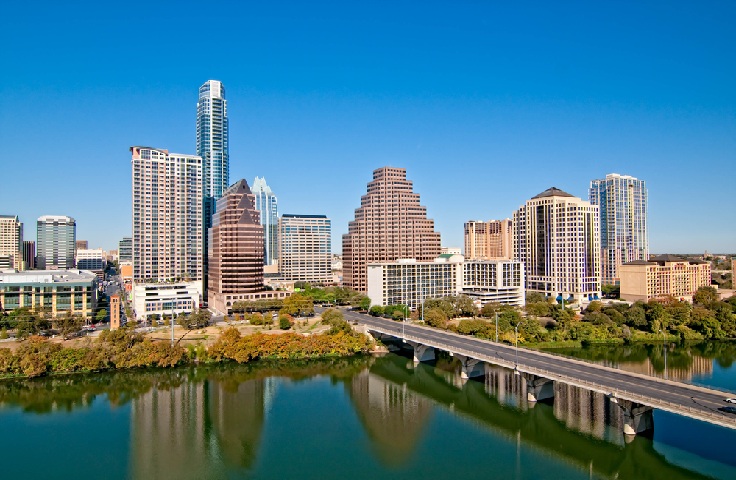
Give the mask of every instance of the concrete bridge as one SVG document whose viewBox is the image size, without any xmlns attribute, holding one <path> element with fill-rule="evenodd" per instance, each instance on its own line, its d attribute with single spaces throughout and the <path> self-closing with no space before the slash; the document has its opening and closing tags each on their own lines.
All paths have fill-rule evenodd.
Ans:
<svg viewBox="0 0 736 480">
<path fill-rule="evenodd" d="M 554 401 L 554 381 L 608 395 L 610 402 L 618 405 L 623 415 L 623 433 L 629 437 L 639 434 L 650 434 L 654 427 L 652 413 L 655 408 L 726 427 L 736 429 L 736 415 L 718 411 L 719 407 L 726 405 L 723 401 L 729 394 L 716 390 L 624 371 L 575 359 L 483 340 L 427 327 L 408 324 L 352 312 L 344 312 L 347 320 L 362 324 L 371 335 L 396 337 L 414 348 L 414 362 L 423 362 L 433 360 L 437 349 L 447 352 L 459 360 L 462 366 L 461 378 L 465 379 L 487 375 L 489 364 L 512 369 L 526 384 L 527 400 L 531 403 L 544 400 Z"/>
</svg>

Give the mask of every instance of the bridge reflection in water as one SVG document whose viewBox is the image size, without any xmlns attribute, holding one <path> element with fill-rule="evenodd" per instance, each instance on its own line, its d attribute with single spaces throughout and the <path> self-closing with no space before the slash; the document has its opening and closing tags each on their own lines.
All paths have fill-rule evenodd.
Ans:
<svg viewBox="0 0 736 480">
<path fill-rule="evenodd" d="M 562 385 L 556 390 L 554 406 L 527 401 L 525 380 L 511 370 L 491 366 L 482 380 L 465 381 L 461 379 L 459 362 L 438 360 L 436 365 L 415 364 L 403 356 L 389 355 L 375 361 L 370 368 L 370 375 L 362 377 L 363 389 L 356 389 L 351 398 L 362 419 L 372 424 L 366 426 L 374 438 L 379 439 L 400 435 L 388 419 L 374 413 L 360 411 L 367 408 L 376 408 L 376 403 L 383 401 L 382 412 L 395 402 L 396 392 L 400 392 L 407 414 L 421 404 L 421 399 L 427 399 L 445 406 L 456 414 L 466 417 L 526 446 L 538 449 L 571 462 L 594 475 L 617 478 L 665 478 L 669 480 L 713 478 L 668 462 L 666 458 L 655 450 L 653 442 L 647 438 L 637 437 L 627 443 L 620 427 L 620 409 L 604 395 L 571 386 Z M 407 455 L 412 451 L 408 442 L 419 442 L 423 426 L 415 424 L 401 440 L 394 439 L 393 443 L 403 443 L 400 451 Z M 365 385 L 376 391 L 366 393 L 374 398 L 372 402 L 356 401 L 358 391 L 365 396 Z M 429 421 L 431 414 L 425 414 L 423 422 Z"/>
</svg>

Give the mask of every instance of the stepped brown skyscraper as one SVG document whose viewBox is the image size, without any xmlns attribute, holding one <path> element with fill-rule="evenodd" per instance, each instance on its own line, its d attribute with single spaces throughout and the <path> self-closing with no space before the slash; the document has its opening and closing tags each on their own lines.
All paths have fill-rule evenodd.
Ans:
<svg viewBox="0 0 736 480">
<path fill-rule="evenodd" d="M 260 222 L 260 212 L 255 209 L 254 197 L 246 181 L 241 179 L 224 191 L 222 197 L 218 199 L 216 211 L 213 217 L 213 225 L 209 231 L 209 286 L 208 297 L 210 306 L 221 312 L 228 312 L 234 301 L 245 300 L 245 294 L 263 291 L 264 242 L 263 227 Z"/>
<path fill-rule="evenodd" d="M 363 292 L 367 292 L 367 264 L 379 262 L 391 262 L 404 258 L 412 258 L 418 261 L 431 261 L 440 255 L 440 234 L 434 230 L 434 221 L 427 218 L 426 207 L 420 205 L 420 195 L 413 192 L 412 182 L 407 180 L 405 168 L 382 167 L 373 171 L 373 180 L 367 185 L 367 194 L 361 197 L 361 206 L 355 210 L 355 219 L 349 223 L 348 233 L 343 236 L 343 285 Z"/>
</svg>

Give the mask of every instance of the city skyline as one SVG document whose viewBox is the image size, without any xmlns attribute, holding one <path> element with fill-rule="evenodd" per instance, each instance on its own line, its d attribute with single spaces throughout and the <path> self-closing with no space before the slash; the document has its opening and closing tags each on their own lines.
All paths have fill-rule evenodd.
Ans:
<svg viewBox="0 0 736 480">
<path fill-rule="evenodd" d="M 0 191 L 1 214 L 16 215 L 27 225 L 43 214 L 68 215 L 77 219 L 78 237 L 88 239 L 92 247 L 114 248 L 121 237 L 131 236 L 129 145 L 148 145 L 184 154 L 196 154 L 192 115 L 196 88 L 212 78 L 227 86 L 231 178 L 266 177 L 279 196 L 281 210 L 325 215 L 332 219 L 335 252 L 371 171 L 385 165 L 406 168 L 445 246 L 462 247 L 464 222 L 475 219 L 508 218 L 527 199 L 552 185 L 583 199 L 592 180 L 614 173 L 646 180 L 649 197 L 649 250 L 653 253 L 736 253 L 736 212 L 718 206 L 717 192 L 729 192 L 736 163 L 735 33 L 727 23 L 736 11 L 731 3 L 714 3 L 699 10 L 684 2 L 669 4 L 666 10 L 650 5 L 595 6 L 575 2 L 562 6 L 536 4 L 525 9 L 512 6 L 431 3 L 420 11 L 401 4 L 391 9 L 331 5 L 231 6 L 221 27 L 226 37 L 215 52 L 193 38 L 131 37 L 127 28 L 137 17 L 135 5 L 100 24 L 98 9 L 68 9 L 52 4 L 31 16 L 23 5 L 10 5 L 1 33 L 12 48 L 3 54 L 12 76 L 0 78 L 0 130 L 5 147 L 4 166 L 8 181 Z M 173 67 L 188 65 L 173 76 L 153 76 L 140 66 L 165 54 Z M 196 11 L 183 5 L 174 15 L 182 27 L 197 25 Z M 166 122 L 141 122 L 140 111 L 166 111 Z M 171 9 L 160 5 L 145 7 L 149 14 L 165 17 Z M 31 28 L 45 34 L 21 43 L 17 39 Z M 37 169 L 31 196 L 26 164 Z M 462 198 L 448 202 L 447 188 L 462 191 Z M 89 193 L 103 206 L 94 209 Z M 211 56 L 194 63 L 206 50 Z"/>
</svg>

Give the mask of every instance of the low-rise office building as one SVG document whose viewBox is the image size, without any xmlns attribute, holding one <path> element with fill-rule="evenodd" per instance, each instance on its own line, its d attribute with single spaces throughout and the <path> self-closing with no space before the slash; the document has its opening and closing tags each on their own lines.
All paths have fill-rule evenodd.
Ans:
<svg viewBox="0 0 736 480">
<path fill-rule="evenodd" d="M 159 316 L 183 313 L 191 313 L 198 309 L 202 295 L 201 289 L 203 285 L 198 281 L 193 282 L 159 283 L 136 283 L 133 287 L 133 310 L 134 318 L 138 321 L 149 319 L 155 315 Z"/>
<path fill-rule="evenodd" d="M 95 274 L 89 271 L 73 270 L 36 270 L 32 271 L 0 273 L 0 310 L 10 311 L 19 308 L 28 307 L 35 311 L 45 310 L 53 316 L 58 316 L 68 311 L 74 314 L 79 314 L 86 317 L 92 317 L 97 303 L 98 280 Z"/>
<path fill-rule="evenodd" d="M 698 260 L 691 260 L 671 255 L 655 256 L 646 261 L 641 260 L 625 263 L 620 267 L 621 288 L 620 293 L 620 298 L 632 302 L 641 300 L 646 302 L 651 299 L 671 296 L 692 302 L 693 296 L 701 286 L 709 286 L 711 282 L 711 267 L 710 263 Z"/>
<path fill-rule="evenodd" d="M 381 306 L 403 304 L 413 309 L 419 308 L 426 299 L 464 294 L 473 298 L 478 306 L 492 301 L 510 305 L 523 306 L 525 297 L 523 263 L 513 260 L 475 261 L 466 261 L 462 255 L 454 254 L 442 254 L 432 262 L 418 262 L 414 259 L 403 259 L 396 262 L 375 263 L 368 265 L 368 294 L 372 304 Z"/>
</svg>

